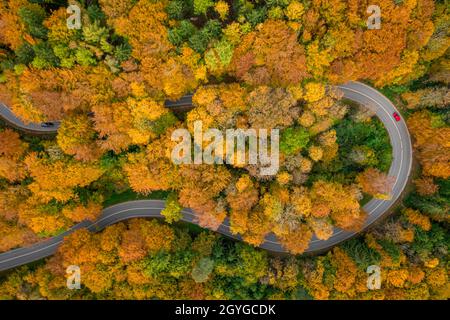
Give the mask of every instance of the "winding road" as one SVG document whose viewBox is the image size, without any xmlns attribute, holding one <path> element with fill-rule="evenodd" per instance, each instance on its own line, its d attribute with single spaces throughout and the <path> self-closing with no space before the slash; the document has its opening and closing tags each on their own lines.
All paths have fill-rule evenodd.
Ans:
<svg viewBox="0 0 450 320">
<path fill-rule="evenodd" d="M 365 106 L 375 112 L 377 117 L 382 121 L 389 135 L 393 151 L 393 159 L 388 175 L 395 177 L 395 181 L 390 200 L 371 199 L 363 208 L 368 214 L 364 230 L 387 213 L 401 195 L 408 182 L 412 166 L 412 150 L 411 139 L 406 125 L 403 119 L 397 122 L 393 117 L 393 113 L 398 111 L 395 107 L 386 97 L 376 90 L 360 82 L 351 82 L 337 87 L 344 93 L 344 98 L 351 100 Z M 45 258 L 55 253 L 65 236 L 81 228 L 86 228 L 91 231 L 95 232 L 115 223 L 132 218 L 162 218 L 161 211 L 166 204 L 161 200 L 141 200 L 122 203 L 104 209 L 100 217 L 94 222 L 85 221 L 76 225 L 66 232 L 60 235 L 27 247 L 16 249 L 0 254 L 0 271 L 9 269 Z M 50 128 L 42 128 L 40 124 L 25 124 L 19 119 L 5 106 L 0 103 L 0 116 L 15 127 L 26 131 L 43 133 L 47 134 L 58 131 L 59 123 Z M 314 236 L 310 243 L 306 253 L 319 252 L 327 249 L 355 235 L 355 232 L 350 232 L 335 228 L 332 236 L 327 240 L 319 240 Z M 269 234 L 260 247 L 272 252 L 283 253 L 287 252 L 277 240 L 274 234 Z M 177 101 L 166 101 L 166 107 L 173 108 L 192 105 L 192 96 L 188 95 Z M 242 240 L 240 236 L 231 235 L 228 217 L 216 231 L 224 235 L 238 240 Z M 182 221 L 195 223 L 195 216 L 191 209 L 184 209 Z"/>
</svg>

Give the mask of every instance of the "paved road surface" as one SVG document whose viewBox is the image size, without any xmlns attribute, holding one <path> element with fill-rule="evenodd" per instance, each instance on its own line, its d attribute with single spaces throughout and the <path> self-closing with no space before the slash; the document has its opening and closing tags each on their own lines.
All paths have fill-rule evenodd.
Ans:
<svg viewBox="0 0 450 320">
<path fill-rule="evenodd" d="M 23 122 L 17 117 L 14 114 L 7 106 L 0 102 L 0 116 L 8 123 L 12 126 L 20 130 L 34 134 L 41 134 L 43 135 L 48 134 L 52 134 L 56 132 L 60 125 L 60 122 L 52 122 L 53 126 L 49 127 L 45 127 L 40 123 L 27 123 L 27 124 Z"/>
<path fill-rule="evenodd" d="M 47 127 L 40 123 L 25 123 L 20 120 L 8 107 L 0 102 L 0 116 L 7 122 L 14 127 L 21 130 L 34 134 L 43 134 L 41 135 L 49 134 L 55 134 L 60 126 L 60 121 L 50 122 L 54 125 Z M 176 101 L 166 101 L 166 107 L 175 109 L 192 105 L 192 95 L 187 95 Z"/>
<path fill-rule="evenodd" d="M 367 203 L 364 208 L 368 214 L 368 218 L 364 225 L 365 229 L 384 215 L 400 196 L 408 181 L 412 164 L 412 149 L 410 136 L 404 120 L 397 123 L 391 114 L 398 112 L 392 103 L 378 91 L 364 84 L 357 82 L 352 82 L 338 87 L 344 92 L 344 97 L 370 108 L 384 124 L 388 132 L 393 149 L 393 161 L 388 175 L 395 177 L 391 200 L 386 201 L 374 199 Z M 28 247 L 16 249 L 0 254 L 0 271 L 5 270 L 29 263 L 49 256 L 53 254 L 65 236 L 80 228 L 87 228 L 91 231 L 95 232 L 115 223 L 131 218 L 146 217 L 162 217 L 160 213 L 164 206 L 164 201 L 158 200 L 143 200 L 122 203 L 105 209 L 99 219 L 95 222 L 83 222 L 75 226 L 65 233 Z M 309 247 L 306 252 L 318 252 L 331 247 L 355 235 L 355 233 L 335 228 L 333 235 L 327 240 L 318 240 L 315 236 L 311 241 Z M 0 115 L 7 121 L 12 123 L 15 127 L 30 131 L 39 131 L 52 132 L 56 131 L 59 125 L 57 122 L 53 128 L 41 128 L 39 124 L 24 124 L 5 107 L 0 104 Z M 281 253 L 286 252 L 273 234 L 269 234 L 264 242 L 260 247 L 269 251 Z M 222 234 L 235 239 L 242 240 L 239 236 L 232 235 L 229 229 L 229 222 L 227 218 L 217 231 Z M 187 96 L 176 102 L 166 102 L 166 106 L 174 108 L 191 104 L 192 96 Z M 191 209 L 183 209 L 183 221 L 195 223 L 195 217 Z"/>
</svg>

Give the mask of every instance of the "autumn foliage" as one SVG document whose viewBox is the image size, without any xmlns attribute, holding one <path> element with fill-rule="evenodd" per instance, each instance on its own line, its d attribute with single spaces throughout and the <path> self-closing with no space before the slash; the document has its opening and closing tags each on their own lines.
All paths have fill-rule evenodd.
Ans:
<svg viewBox="0 0 450 320">
<path fill-rule="evenodd" d="M 36 136 L 0 126 L 0 252 L 24 246 L 61 233 L 86 220 L 97 220 L 105 206 L 128 200 L 167 195 L 167 206 L 161 213 L 170 224 L 179 221 L 186 207 L 193 210 L 195 224 L 214 231 L 227 221 L 231 232 L 245 243 L 232 243 L 207 231 L 194 235 L 181 228 L 150 220 L 137 219 L 115 225 L 95 234 L 81 229 L 67 237 L 56 255 L 32 270 L 18 269 L 0 283 L 0 298 L 97 299 L 264 299 L 304 298 L 329 299 L 448 299 L 448 229 L 450 161 L 448 30 L 448 9 L 444 2 L 428 0 L 375 0 L 382 12 L 381 29 L 367 29 L 367 0 L 291 0 L 271 1 L 161 0 L 105 0 L 76 2 L 81 8 L 81 30 L 67 29 L 67 9 L 57 1 L 1 0 L 0 5 L 0 101 L 25 123 L 59 122 L 56 136 Z M 274 257 L 256 248 L 273 235 L 293 256 L 303 254 L 313 241 L 329 240 L 336 232 L 361 230 L 368 216 L 361 204 L 370 199 L 389 200 L 396 179 L 387 174 L 393 156 L 387 131 L 366 107 L 349 103 L 334 85 L 359 80 L 379 88 L 399 108 L 412 136 L 419 167 L 397 215 L 358 239 L 349 241 L 317 257 Z M 278 129 L 280 133 L 279 171 L 273 176 L 260 175 L 261 164 L 174 164 L 171 153 L 177 143 L 170 138 L 175 129 L 187 129 L 192 135 L 195 121 L 202 121 L 204 131 L 212 127 L 223 133 L 228 129 Z M 65 267 L 75 264 L 81 267 L 84 285 L 80 293 L 65 289 Z M 371 291 L 366 286 L 366 267 L 374 264 L 383 267 L 383 290 Z M 165 103 L 192 93 L 192 108 L 170 110 Z"/>
</svg>

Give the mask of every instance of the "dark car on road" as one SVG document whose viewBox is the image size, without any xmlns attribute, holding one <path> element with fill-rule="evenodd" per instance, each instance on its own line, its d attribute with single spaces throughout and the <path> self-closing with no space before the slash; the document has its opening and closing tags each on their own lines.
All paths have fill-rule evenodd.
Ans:
<svg viewBox="0 0 450 320">
<path fill-rule="evenodd" d="M 41 123 L 41 127 L 46 128 L 54 127 L 54 123 L 50 122 L 43 122 L 45 123 Z"/>
</svg>

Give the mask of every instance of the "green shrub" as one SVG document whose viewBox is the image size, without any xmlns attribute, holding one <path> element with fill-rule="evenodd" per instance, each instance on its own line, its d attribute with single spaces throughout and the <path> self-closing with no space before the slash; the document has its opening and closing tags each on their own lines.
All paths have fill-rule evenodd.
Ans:
<svg viewBox="0 0 450 320">
<path fill-rule="evenodd" d="M 78 48 L 76 52 L 76 60 L 80 65 L 84 66 L 95 65 L 97 61 L 96 60 L 94 57 L 94 54 L 88 49 L 84 48 L 80 47 L 82 48 Z"/>
<path fill-rule="evenodd" d="M 59 62 L 59 60 L 56 55 L 55 55 L 51 46 L 46 42 L 41 42 L 33 46 L 33 48 L 35 55 L 34 60 L 33 58 L 32 64 L 35 68 L 42 69 L 47 68 L 54 67 L 58 66 Z"/>
<path fill-rule="evenodd" d="M 257 8 L 248 12 L 245 16 L 250 24 L 253 26 L 255 26 L 260 23 L 264 22 L 265 18 L 266 20 L 267 13 L 267 9 L 264 7 L 260 7 L 262 8 Z"/>
<path fill-rule="evenodd" d="M 286 129 L 282 131 L 280 139 L 280 151 L 287 155 L 295 154 L 299 152 L 306 147 L 310 139 L 309 133 L 304 128 L 300 127 L 292 127 Z"/>
<path fill-rule="evenodd" d="M 197 31 L 196 27 L 189 21 L 188 20 L 184 20 L 180 22 L 179 26 L 173 29 L 169 30 L 168 37 L 169 41 L 175 46 L 179 46 L 186 41 L 196 33 Z"/>
<path fill-rule="evenodd" d="M 32 46 L 26 42 L 20 46 L 15 52 L 16 56 L 16 60 L 19 64 L 23 64 L 27 65 L 32 62 L 35 56 L 35 53 Z"/>
<path fill-rule="evenodd" d="M 384 251 L 388 254 L 395 264 L 400 262 L 401 251 L 399 247 L 394 243 L 392 241 L 385 239 L 380 239 L 376 241 L 382 246 Z"/>
<path fill-rule="evenodd" d="M 178 201 L 178 197 L 176 193 L 170 193 L 167 199 L 166 198 L 166 203 L 165 208 L 161 211 L 161 215 L 165 216 L 165 221 L 169 223 L 175 222 L 180 220 L 182 218 L 182 214 L 181 212 L 183 208 L 179 202 Z"/>
<path fill-rule="evenodd" d="M 185 17 L 189 15 L 193 12 L 193 0 L 172 0 L 174 1 L 170 1 L 166 8 L 166 11 L 170 19 L 182 20 Z"/>
<path fill-rule="evenodd" d="M 34 37 L 44 39 L 47 37 L 47 33 L 48 31 L 42 24 L 46 17 L 46 14 L 44 9 L 37 5 L 30 5 L 28 6 L 22 7 L 18 10 L 18 14 L 20 18 L 26 26 L 29 33 Z"/>
<path fill-rule="evenodd" d="M 125 42 L 115 47 L 114 52 L 114 57 L 120 62 L 122 62 L 128 60 L 130 57 L 132 52 L 132 48 L 130 44 L 127 42 Z"/>
<path fill-rule="evenodd" d="M 368 247 L 365 242 L 359 239 L 352 239 L 345 242 L 340 247 L 349 255 L 359 268 L 365 271 L 369 265 L 379 265 L 381 260 L 381 256 L 377 251 L 373 249 Z"/>
<path fill-rule="evenodd" d="M 194 13 L 198 15 L 201 14 L 206 15 L 207 12 L 209 8 L 213 6 L 214 4 L 213 0 L 194 0 Z"/>
</svg>

